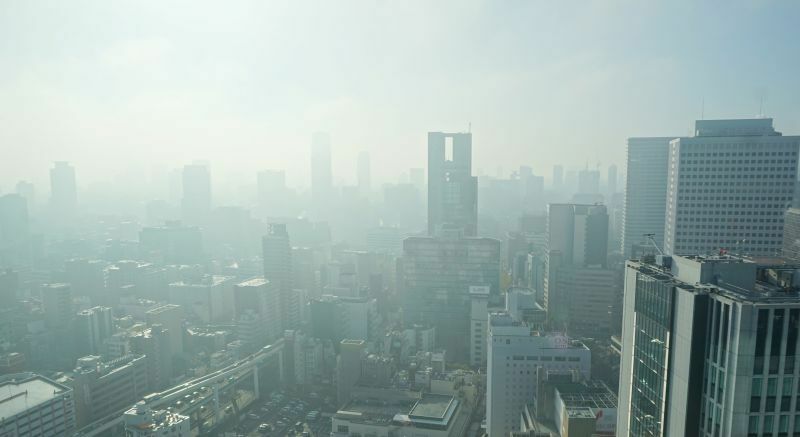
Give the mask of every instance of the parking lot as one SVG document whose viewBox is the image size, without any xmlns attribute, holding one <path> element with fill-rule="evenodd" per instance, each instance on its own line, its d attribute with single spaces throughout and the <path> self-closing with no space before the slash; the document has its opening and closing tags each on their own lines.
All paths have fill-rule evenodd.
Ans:
<svg viewBox="0 0 800 437">
<path fill-rule="evenodd" d="M 318 396 L 298 396 L 279 390 L 255 402 L 242 413 L 239 423 L 233 426 L 232 432 L 238 435 L 279 437 L 292 436 L 326 437 L 330 434 L 331 422 L 330 417 L 332 410 L 331 406 Z"/>
</svg>

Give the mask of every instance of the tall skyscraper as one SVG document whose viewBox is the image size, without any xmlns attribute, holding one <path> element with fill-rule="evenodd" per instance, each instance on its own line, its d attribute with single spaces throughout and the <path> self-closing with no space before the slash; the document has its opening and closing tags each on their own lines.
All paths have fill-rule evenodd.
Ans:
<svg viewBox="0 0 800 437">
<path fill-rule="evenodd" d="M 111 308 L 98 306 L 78 312 L 76 318 L 75 332 L 79 356 L 94 355 L 101 355 L 104 341 L 113 335 L 113 317 Z"/>
<path fill-rule="evenodd" d="M 50 170 L 51 198 L 51 205 L 56 213 L 70 217 L 74 214 L 77 206 L 77 190 L 75 170 L 68 162 L 61 161 L 57 161 Z"/>
<path fill-rule="evenodd" d="M 145 315 L 148 325 L 153 326 L 158 325 L 168 332 L 171 353 L 173 356 L 183 353 L 184 333 L 183 324 L 184 314 L 182 309 L 179 305 L 171 304 L 166 304 L 147 311 Z"/>
<path fill-rule="evenodd" d="M 443 225 L 454 226 L 462 228 L 465 236 L 475 236 L 477 232 L 477 178 L 472 175 L 472 138 L 471 133 L 454 133 L 428 132 L 428 235 L 435 235 Z"/>
<path fill-rule="evenodd" d="M 332 185 L 331 139 L 327 133 L 317 132 L 312 136 L 311 157 L 311 186 L 312 200 L 318 208 L 328 203 L 333 190 Z"/>
<path fill-rule="evenodd" d="M 785 136 L 774 130 L 771 118 L 732 120 L 696 120 L 694 137 L 674 139 L 670 141 L 664 252 L 670 254 L 707 254 L 723 249 L 752 256 L 779 256 L 782 247 L 784 213 L 791 207 L 795 192 L 800 136 Z"/>
<path fill-rule="evenodd" d="M 235 309 L 236 318 L 239 319 L 251 312 L 257 317 L 259 331 L 263 336 L 265 342 L 271 342 L 282 336 L 282 312 L 280 306 L 280 291 L 278 285 L 271 282 L 260 276 L 237 284 L 234 289 Z"/>
<path fill-rule="evenodd" d="M 206 165 L 196 164 L 184 166 L 182 174 L 182 199 L 181 201 L 183 221 L 188 224 L 201 224 L 207 219 L 211 209 L 212 200 L 210 172 Z"/>
<path fill-rule="evenodd" d="M 618 174 L 618 170 L 617 165 L 613 164 L 608 167 L 607 174 L 607 189 L 609 196 L 609 200 L 617 191 Z"/>
<path fill-rule="evenodd" d="M 351 391 L 358 381 L 361 375 L 362 362 L 364 357 L 365 349 L 365 342 L 362 340 L 345 339 L 340 342 L 340 352 L 337 362 L 337 401 L 339 405 L 344 405 L 350 398 Z"/>
<path fill-rule="evenodd" d="M 460 228 L 451 235 L 447 234 L 436 237 L 409 237 L 404 240 L 403 245 L 401 288 L 404 292 L 403 298 L 403 313 L 407 326 L 418 324 L 436 327 L 437 343 L 447 348 L 448 356 L 457 362 L 468 363 L 470 358 L 469 332 L 470 326 L 471 299 L 469 291 L 471 286 L 488 286 L 492 295 L 499 295 L 501 241 L 488 238 L 462 237 Z"/>
<path fill-rule="evenodd" d="M 131 348 L 134 353 L 144 355 L 145 357 L 147 372 L 147 382 L 150 391 L 159 391 L 169 386 L 173 370 L 173 355 L 171 346 L 172 342 L 169 331 L 159 324 L 154 324 L 148 329 L 138 332 L 130 338 L 130 342 Z"/>
<path fill-rule="evenodd" d="M 751 436 L 796 435 L 800 430 L 800 416 L 796 414 L 798 370 L 797 352 L 800 335 L 800 295 L 797 284 L 798 265 L 761 265 L 733 256 L 663 256 L 651 261 L 628 261 L 626 267 L 617 436 Z"/>
<path fill-rule="evenodd" d="M 358 154 L 357 171 L 357 183 L 360 194 L 367 195 L 371 192 L 371 170 L 370 155 L 368 151 L 363 151 Z"/>
<path fill-rule="evenodd" d="M 659 248 L 663 247 L 666 207 L 669 142 L 675 137 L 645 137 L 643 138 L 629 138 L 627 142 L 627 154 L 625 195 L 622 225 L 622 252 L 626 258 L 632 255 L 634 245 L 649 244 L 644 234 L 653 234 L 653 239 Z"/>
<path fill-rule="evenodd" d="M 41 289 L 42 306 L 46 323 L 50 329 L 64 332 L 68 331 L 73 315 L 72 292 L 69 284 L 58 283 L 43 285 Z"/>
<path fill-rule="evenodd" d="M 281 330 L 298 328 L 301 321 L 298 298 L 298 293 L 294 293 L 292 282 L 292 264 L 291 257 L 292 251 L 288 232 L 285 224 L 276 224 L 269 224 L 268 233 L 262 239 L 264 271 L 264 278 L 272 284 L 277 287 L 280 299 L 280 311 L 282 323 Z"/>
<path fill-rule="evenodd" d="M 562 165 L 556 165 L 553 167 L 553 171 L 552 182 L 554 191 L 559 191 L 563 190 L 564 186 L 564 169 Z"/>
<path fill-rule="evenodd" d="M 497 312 L 489 315 L 486 403 L 487 432 L 489 437 L 508 436 L 511 432 L 519 429 L 520 415 L 527 404 L 535 402 L 537 389 L 539 369 L 579 372 L 587 380 L 591 375 L 591 351 L 583 344 L 563 336 L 541 336 L 533 333 L 532 328 L 524 323 L 513 319 L 507 312 Z"/>
<path fill-rule="evenodd" d="M 617 294 L 618 284 L 615 273 L 607 268 L 608 228 L 608 215 L 605 205 L 550 204 L 548 209 L 547 248 L 545 255 L 545 268 L 543 302 L 548 312 L 548 322 L 553 329 L 566 329 L 571 333 L 583 335 L 593 332 L 606 332 L 612 327 L 611 310 Z"/>
</svg>

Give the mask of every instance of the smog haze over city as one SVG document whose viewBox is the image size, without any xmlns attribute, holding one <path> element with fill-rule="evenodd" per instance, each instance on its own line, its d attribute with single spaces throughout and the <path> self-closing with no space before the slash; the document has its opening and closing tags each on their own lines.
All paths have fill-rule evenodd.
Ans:
<svg viewBox="0 0 800 437">
<path fill-rule="evenodd" d="M 447 437 L 800 436 L 800 84 L 800 2 L 474 1 L 34 1 L 0 2 L 0 436 Z"/>
</svg>

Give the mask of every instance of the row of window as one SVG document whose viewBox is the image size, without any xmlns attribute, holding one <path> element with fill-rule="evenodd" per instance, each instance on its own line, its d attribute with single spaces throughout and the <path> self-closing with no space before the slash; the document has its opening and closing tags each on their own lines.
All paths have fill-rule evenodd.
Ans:
<svg viewBox="0 0 800 437">
<path fill-rule="evenodd" d="M 764 152 L 746 151 L 748 152 L 686 152 L 682 153 L 682 156 L 702 157 L 717 157 L 740 156 L 797 156 L 797 152 L 782 151 Z M 792 145 L 776 144 L 717 144 L 713 145 L 708 145 L 718 149 L 719 146 L 730 147 L 745 147 L 749 149 L 755 147 L 770 147 L 779 146 L 792 147 Z M 700 148 L 705 147 L 702 145 L 693 145 L 694 148 Z"/>
<path fill-rule="evenodd" d="M 775 420 L 775 415 L 768 415 L 763 417 L 763 430 L 761 427 L 761 416 L 750 416 L 748 427 L 748 436 L 770 435 L 774 432 Z M 779 436 L 789 436 L 789 415 L 780 415 L 777 421 L 778 421 L 777 431 Z M 795 416 L 793 429 L 791 432 L 796 433 L 794 434 L 800 433 L 800 416 Z"/>
</svg>

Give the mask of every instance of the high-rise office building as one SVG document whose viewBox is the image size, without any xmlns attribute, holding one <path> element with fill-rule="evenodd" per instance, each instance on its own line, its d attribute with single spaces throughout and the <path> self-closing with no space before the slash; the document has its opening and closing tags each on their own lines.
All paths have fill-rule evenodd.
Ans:
<svg viewBox="0 0 800 437">
<path fill-rule="evenodd" d="M 579 372 L 584 378 L 589 378 L 591 370 L 591 351 L 583 344 L 563 336 L 541 336 L 533 333 L 531 327 L 512 318 L 507 312 L 497 312 L 489 316 L 486 404 L 487 433 L 489 437 L 506 436 L 511 432 L 519 429 L 520 416 L 526 405 L 535 401 L 537 389 L 537 369 Z"/>
<path fill-rule="evenodd" d="M 60 283 L 43 285 L 41 289 L 42 306 L 46 323 L 49 328 L 59 331 L 64 331 L 68 330 L 74 314 L 73 309 L 72 296 L 72 292 L 69 284 Z"/>
<path fill-rule="evenodd" d="M 36 374 L 27 373 L 25 374 L 11 374 L 0 377 L 0 422 L 0 435 L 7 436 L 63 436 L 72 435 L 75 429 L 75 409 L 73 389 Z"/>
<path fill-rule="evenodd" d="M 800 294 L 798 290 L 798 265 L 762 265 L 737 257 L 723 256 L 659 256 L 646 261 L 628 261 L 626 267 L 617 435 L 634 436 L 752 436 L 797 435 L 800 430 L 800 417 L 797 413 L 798 343 L 800 336 Z"/>
<path fill-rule="evenodd" d="M 774 130 L 771 118 L 734 120 L 697 120 L 695 124 L 695 137 L 673 139 L 670 143 L 669 156 L 664 252 L 670 254 L 704 254 L 724 250 L 752 256 L 779 256 L 783 240 L 784 213 L 791 207 L 795 193 L 800 136 L 785 136 Z"/>
<path fill-rule="evenodd" d="M 66 217 L 72 216 L 75 212 L 77 205 L 77 190 L 75 170 L 68 162 L 59 161 L 54 163 L 54 167 L 50 169 L 51 199 L 51 205 L 55 212 Z"/>
<path fill-rule="evenodd" d="M 608 167 L 607 174 L 607 191 L 609 195 L 609 200 L 617 192 L 618 174 L 618 168 L 614 163 Z"/>
<path fill-rule="evenodd" d="M 172 355 L 177 355 L 182 353 L 184 349 L 184 333 L 183 324 L 184 314 L 182 309 L 179 305 L 171 304 L 165 304 L 152 309 L 146 312 L 146 322 L 151 326 L 158 325 L 164 328 L 168 332 L 170 340 L 170 347 Z"/>
<path fill-rule="evenodd" d="M 182 220 L 189 224 L 201 224 L 205 222 L 211 210 L 212 199 L 211 180 L 210 174 L 208 166 L 200 164 L 194 164 L 190 165 L 185 165 L 182 172 L 182 197 L 181 201 L 182 213 Z"/>
<path fill-rule="evenodd" d="M 257 318 L 259 331 L 263 336 L 265 342 L 271 342 L 278 338 L 282 335 L 282 314 L 280 306 L 280 291 L 278 285 L 259 276 L 240 283 L 234 287 L 235 313 L 237 320 L 251 312 Z"/>
<path fill-rule="evenodd" d="M 465 236 L 475 236 L 477 232 L 477 178 L 472 175 L 472 133 L 454 133 L 428 132 L 428 235 L 435 236 L 443 225 L 461 227 Z"/>
<path fill-rule="evenodd" d="M 107 307 L 98 306 L 78 312 L 75 321 L 75 332 L 79 356 L 94 355 L 99 355 L 102 353 L 105 340 L 111 337 L 114 332 L 113 316 L 111 308 Z"/>
<path fill-rule="evenodd" d="M 594 326 L 611 327 L 609 308 L 605 305 L 615 300 L 617 285 L 613 271 L 607 269 L 608 217 L 606 207 L 601 205 L 551 204 L 548 209 L 547 238 L 547 249 L 545 255 L 545 268 L 543 301 L 548 314 L 548 322 L 553 329 L 567 329 L 571 332 L 584 334 L 584 327 Z M 603 308 L 594 307 L 599 303 L 603 304 Z M 583 316 L 589 316 L 591 320 L 586 320 Z"/>
<path fill-rule="evenodd" d="M 226 321 L 233 317 L 233 288 L 235 284 L 234 277 L 230 276 L 206 275 L 197 280 L 176 282 L 169 285 L 169 302 L 180 306 L 183 310 L 186 318 L 193 318 L 201 320 L 206 323 Z"/>
<path fill-rule="evenodd" d="M 340 342 L 340 351 L 337 362 L 337 401 L 339 405 L 344 405 L 350 398 L 351 391 L 358 381 L 361 376 L 362 363 L 365 353 L 365 340 L 358 340 L 345 339 Z"/>
<path fill-rule="evenodd" d="M 669 142 L 676 137 L 642 137 L 627 139 L 626 181 L 622 228 L 622 252 L 626 258 L 632 255 L 634 245 L 651 244 L 644 235 L 652 234 L 654 242 L 659 248 L 663 247 L 666 207 Z"/>
<path fill-rule="evenodd" d="M 318 208 L 328 204 L 333 191 L 332 182 L 332 157 L 330 136 L 326 133 L 322 132 L 317 132 L 312 136 L 311 155 L 311 188 L 312 200 Z"/>
<path fill-rule="evenodd" d="M 784 220 L 784 226 L 782 252 L 782 257 L 786 259 L 790 262 L 800 264 L 800 209 L 796 208 L 791 208 L 785 213 Z"/>
<path fill-rule="evenodd" d="M 401 288 L 404 292 L 403 299 L 403 314 L 407 325 L 420 324 L 436 327 L 437 343 L 447 347 L 449 356 L 456 362 L 467 363 L 470 358 L 469 331 L 470 325 L 471 300 L 469 291 L 471 286 L 489 286 L 491 295 L 498 296 L 500 289 L 501 241 L 488 238 L 462 237 L 460 227 L 451 234 L 446 233 L 437 237 L 409 237 L 402 242 L 404 247 L 402 263 Z"/>
<path fill-rule="evenodd" d="M 470 343 L 470 365 L 474 367 L 485 367 L 487 359 L 487 344 L 488 322 L 488 301 L 490 293 L 490 287 L 486 286 L 471 286 L 469 289 L 471 305 L 470 312 L 469 345 Z"/>
<path fill-rule="evenodd" d="M 133 353 L 145 356 L 148 389 L 153 392 L 160 391 L 169 385 L 173 370 L 173 355 L 171 345 L 172 341 L 169 331 L 159 324 L 152 324 L 150 328 L 139 332 L 129 338 L 129 342 Z"/>
<path fill-rule="evenodd" d="M 552 187 L 554 191 L 559 191 L 563 190 L 564 186 L 564 169 L 562 165 L 555 165 L 553 168 L 552 183 Z"/>
<path fill-rule="evenodd" d="M 264 278 L 277 288 L 280 299 L 281 330 L 298 328 L 301 321 L 299 310 L 298 293 L 293 292 L 292 283 L 292 251 L 288 232 L 285 224 L 274 223 L 269 225 L 267 234 L 262 239 L 264 271 Z"/>
<path fill-rule="evenodd" d="M 368 151 L 363 151 L 358 154 L 357 171 L 357 184 L 360 194 L 367 195 L 371 192 L 371 168 L 370 155 Z"/>
</svg>

